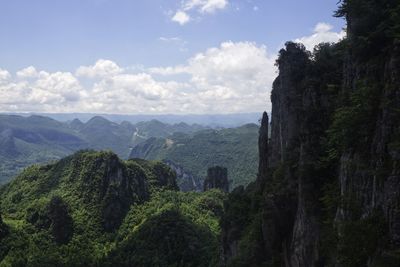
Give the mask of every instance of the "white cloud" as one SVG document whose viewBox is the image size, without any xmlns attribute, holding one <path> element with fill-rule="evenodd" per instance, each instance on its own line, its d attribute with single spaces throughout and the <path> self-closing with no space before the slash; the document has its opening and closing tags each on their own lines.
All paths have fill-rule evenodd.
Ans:
<svg viewBox="0 0 400 267">
<path fill-rule="evenodd" d="M 187 0 L 182 2 L 181 7 L 176 12 L 172 18 L 171 17 L 172 21 L 177 22 L 181 25 L 185 25 L 187 23 L 191 20 L 191 15 L 188 13 L 198 12 L 196 13 L 205 14 L 214 13 L 218 10 L 221 10 L 227 7 L 228 3 L 228 0 Z"/>
<path fill-rule="evenodd" d="M 72 73 L 66 72 L 59 72 L 51 73 L 41 72 L 40 78 L 34 83 L 32 89 L 37 96 L 39 91 L 41 96 L 52 96 L 56 97 L 59 101 L 59 103 L 68 102 L 74 102 L 79 100 L 82 89 L 83 89 L 80 84 L 76 77 L 73 76 Z M 41 103 L 48 102 L 52 101 L 54 99 L 47 99 L 45 97 L 40 100 Z"/>
<path fill-rule="evenodd" d="M 181 25 L 183 25 L 189 22 L 190 20 L 190 18 L 188 14 L 183 11 L 178 10 L 172 18 L 172 21 L 177 22 Z"/>
<path fill-rule="evenodd" d="M 117 75 L 109 79 L 102 80 L 101 82 L 95 85 L 93 93 L 97 94 L 107 92 L 114 91 L 112 92 L 118 91 L 123 92 L 122 97 L 126 97 L 127 95 L 138 96 L 142 97 L 147 100 L 158 100 L 167 95 L 168 91 L 163 87 L 161 83 L 156 82 L 149 74 L 143 73 L 138 74 L 125 74 Z"/>
<path fill-rule="evenodd" d="M 205 13 L 212 13 L 219 9 L 223 9 L 227 6 L 228 2 L 227 0 L 188 0 L 183 4 L 184 8 L 184 10 L 198 9 L 200 12 Z"/>
<path fill-rule="evenodd" d="M 4 82 L 11 78 L 11 77 L 10 73 L 6 70 L 4 70 L 0 68 L 0 84 L 3 81 Z"/>
<path fill-rule="evenodd" d="M 38 76 L 39 74 L 33 66 L 30 66 L 21 70 L 16 73 L 17 77 L 22 78 L 20 79 L 29 78 L 33 78 Z"/>
<path fill-rule="evenodd" d="M 149 72 L 163 75 L 190 74 L 190 87 L 193 91 L 185 95 L 189 102 L 192 102 L 191 109 L 203 109 L 195 111 L 209 110 L 207 112 L 233 112 L 262 110 L 267 108 L 268 99 L 273 80 L 276 75 L 275 60 L 275 55 L 268 55 L 265 46 L 260 46 L 251 42 L 224 42 L 218 47 L 209 49 L 190 58 L 186 64 L 173 67 L 159 68 L 150 68 Z M 201 106 L 197 105 L 198 102 L 202 102 Z"/>
<path fill-rule="evenodd" d="M 118 66 L 115 62 L 109 60 L 99 59 L 94 65 L 88 66 L 82 66 L 77 69 L 76 74 L 78 76 L 91 78 L 98 77 L 102 77 L 111 75 L 115 75 L 120 73 L 124 70 Z"/>
<path fill-rule="evenodd" d="M 118 64 L 109 60 L 99 60 L 93 65 L 79 67 L 75 74 L 67 72 L 57 72 L 35 71 L 31 68 L 19 71 L 18 79 L 12 80 L 8 72 L 2 71 L 4 77 L 9 79 L 4 84 L 0 84 L 0 92 L 3 97 L 0 101 L 0 111 L 67 112 L 128 113 L 220 113 L 258 111 L 264 110 L 267 106 L 272 81 L 275 75 L 274 56 L 268 54 L 265 46 L 250 42 L 224 42 L 220 46 L 208 49 L 189 58 L 185 64 L 163 68 L 159 67 L 141 70 L 118 67 Z M 81 83 L 80 78 L 90 81 Z M 20 79 L 29 75 L 30 79 Z M 178 78 L 172 74 L 183 75 Z M 164 76 L 155 79 L 160 74 Z"/>
<path fill-rule="evenodd" d="M 332 25 L 325 23 L 318 23 L 315 27 L 312 35 L 299 38 L 295 39 L 295 42 L 299 42 L 304 44 L 307 49 L 312 51 L 315 46 L 316 45 L 323 42 L 337 42 L 341 39 L 343 39 L 346 35 L 345 31 L 343 30 L 339 32 L 336 32 L 332 31 L 333 27 Z"/>
<path fill-rule="evenodd" d="M 117 63 L 110 60 L 100 59 L 92 65 L 79 67 L 75 73 L 65 72 L 49 72 L 36 70 L 33 66 L 18 71 L 14 78 L 7 70 L 0 69 L 0 111 L 63 112 L 124 113 L 211 113 L 253 112 L 269 111 L 271 107 L 269 99 L 273 81 L 277 75 L 275 64 L 276 55 L 268 53 L 266 46 L 251 42 L 233 42 L 229 41 L 193 55 L 181 64 L 173 66 L 147 68 L 141 67 L 120 67 Z M 320 23 L 315 27 L 312 35 L 303 37 L 295 40 L 305 43 L 309 49 L 319 42 L 334 42 L 343 37 L 345 33 L 334 33 L 330 24 Z M 174 44 L 183 41 L 178 37 L 160 37 L 159 41 Z"/>
<path fill-rule="evenodd" d="M 33 81 L 29 80 L 15 81 L 10 81 L 7 83 L 0 84 L 0 93 L 2 97 L 0 100 L 0 111 L 8 111 L 55 112 L 68 112 L 79 110 L 80 101 L 80 97 L 83 90 L 78 80 L 70 72 L 63 72 L 49 73 L 42 71 L 35 76 Z"/>
</svg>

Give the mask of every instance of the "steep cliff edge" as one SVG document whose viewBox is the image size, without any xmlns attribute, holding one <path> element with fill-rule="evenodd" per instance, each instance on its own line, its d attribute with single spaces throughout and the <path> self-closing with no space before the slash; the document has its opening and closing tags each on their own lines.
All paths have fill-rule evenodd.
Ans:
<svg viewBox="0 0 400 267">
<path fill-rule="evenodd" d="M 207 176 L 204 181 L 203 190 L 206 191 L 213 189 L 218 189 L 224 192 L 229 192 L 228 169 L 224 167 L 219 166 L 216 166 L 208 168 L 207 172 Z"/>
<path fill-rule="evenodd" d="M 264 114 L 260 131 L 259 148 L 260 158 L 258 180 L 247 188 L 234 190 L 225 206 L 226 214 L 222 222 L 223 232 L 224 264 L 231 266 L 397 266 L 400 261 L 399 225 L 400 197 L 399 161 L 400 95 L 400 43 L 399 39 L 400 19 L 400 4 L 396 1 L 366 1 L 344 0 L 336 15 L 346 17 L 348 24 L 346 39 L 335 45 L 321 44 L 311 53 L 305 50 L 304 46 L 290 42 L 280 51 L 278 59 L 279 75 L 274 82 L 272 91 L 271 136 L 268 141 L 268 117 Z M 244 218 L 232 214 L 247 214 Z"/>
<path fill-rule="evenodd" d="M 7 235 L 8 231 L 7 227 L 4 223 L 1 216 L 1 212 L 0 214 L 0 241 Z"/>
</svg>

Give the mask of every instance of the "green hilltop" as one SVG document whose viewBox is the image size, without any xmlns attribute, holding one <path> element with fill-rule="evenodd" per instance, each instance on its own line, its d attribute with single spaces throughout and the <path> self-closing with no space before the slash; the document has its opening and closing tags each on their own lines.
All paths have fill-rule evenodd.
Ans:
<svg viewBox="0 0 400 267">
<path fill-rule="evenodd" d="M 80 151 L 53 164 L 41 166 L 34 165 L 26 169 L 11 182 L 0 189 L 0 208 L 3 222 L 0 221 L 0 266 L 114 266 L 115 262 L 120 266 L 172 266 L 174 262 L 184 262 L 184 266 L 207 266 L 218 259 L 217 251 L 219 228 L 218 218 L 222 213 L 225 194 L 215 189 L 203 194 L 193 192 L 187 193 L 179 192 L 175 179 L 175 174 L 167 165 L 156 161 L 134 160 L 121 160 L 113 152 Z M 138 253 L 142 256 L 133 258 Z"/>
</svg>

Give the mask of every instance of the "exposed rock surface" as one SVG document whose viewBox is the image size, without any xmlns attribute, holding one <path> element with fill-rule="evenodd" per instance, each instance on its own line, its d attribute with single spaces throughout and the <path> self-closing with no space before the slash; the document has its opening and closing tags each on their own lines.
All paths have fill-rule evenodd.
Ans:
<svg viewBox="0 0 400 267">
<path fill-rule="evenodd" d="M 203 190 L 206 191 L 212 189 L 219 189 L 225 192 L 229 192 L 228 172 L 226 168 L 218 166 L 216 166 L 208 168 L 207 172 L 207 176 L 204 182 Z"/>
<path fill-rule="evenodd" d="M 264 113 L 260 132 L 259 149 L 260 157 L 258 181 L 244 190 L 231 195 L 239 202 L 226 203 L 226 214 L 223 223 L 223 234 L 224 264 L 230 266 L 278 266 L 297 267 L 330 266 L 399 266 L 400 228 L 400 42 L 393 34 L 387 34 L 399 27 L 400 20 L 384 15 L 391 12 L 396 15 L 400 8 L 400 4 L 395 1 L 364 1 L 346 0 L 338 13 L 347 17 L 347 39 L 335 45 L 324 44 L 317 47 L 312 55 L 301 45 L 289 42 L 278 56 L 279 75 L 274 82 L 272 92 L 271 137 L 268 141 L 268 119 Z M 234 217 L 229 214 L 247 214 L 247 219 Z"/>
<path fill-rule="evenodd" d="M 62 243 L 70 237 L 69 231 L 63 231 L 71 228 L 68 224 L 69 219 L 68 208 L 64 205 L 64 201 L 70 205 L 75 205 L 70 209 L 87 209 L 95 221 L 100 224 L 104 231 L 113 233 L 119 226 L 132 204 L 139 204 L 149 199 L 152 188 L 158 187 L 173 190 L 178 190 L 175 173 L 167 166 L 160 162 L 153 162 L 142 160 L 133 160 L 124 161 L 119 159 L 117 155 L 111 152 L 80 151 L 53 164 L 42 166 L 33 166 L 25 170 L 12 182 L 2 188 L 2 195 L 12 195 L 12 197 L 4 197 L 1 204 L 8 207 L 7 213 L 11 213 L 18 207 L 24 206 L 27 210 L 27 221 L 40 229 L 49 229 L 53 232 L 55 239 Z M 54 197 L 48 200 L 46 196 L 57 195 L 61 188 L 64 193 L 61 199 Z M 35 201 L 42 198 L 47 200 Z"/>
<path fill-rule="evenodd" d="M 196 191 L 198 192 L 202 190 L 201 184 L 202 186 L 201 180 L 189 172 L 184 170 L 181 166 L 169 160 L 164 160 L 163 162 L 176 172 L 177 179 L 176 180 L 181 182 L 180 186 L 179 184 L 179 189 L 184 192 L 192 191 Z"/>
<path fill-rule="evenodd" d="M 7 227 L 4 223 L 2 219 L 1 212 L 0 215 L 0 241 L 6 236 L 8 232 L 8 228 Z"/>
</svg>

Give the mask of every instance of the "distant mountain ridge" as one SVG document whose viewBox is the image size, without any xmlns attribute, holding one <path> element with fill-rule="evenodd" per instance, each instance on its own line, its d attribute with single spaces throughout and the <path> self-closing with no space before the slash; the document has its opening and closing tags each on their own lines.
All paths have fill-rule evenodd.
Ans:
<svg viewBox="0 0 400 267">
<path fill-rule="evenodd" d="M 230 181 L 230 190 L 240 185 L 246 185 L 256 179 L 258 159 L 257 152 L 258 133 L 259 129 L 258 125 L 254 124 L 247 124 L 240 127 L 234 128 L 229 128 L 217 130 L 213 129 L 208 129 L 196 132 L 191 135 L 180 133 L 176 133 L 164 138 L 160 138 L 152 137 L 134 147 L 131 152 L 130 158 L 141 158 L 149 160 L 160 160 L 165 161 L 177 168 L 182 172 L 185 177 L 190 177 L 189 182 L 193 181 L 191 185 L 187 180 L 178 175 L 177 180 L 178 184 L 182 190 L 202 190 L 202 185 L 208 168 L 217 165 L 228 168 L 228 177 Z"/>
<path fill-rule="evenodd" d="M 52 118 L 58 121 L 66 122 L 78 119 L 82 122 L 86 122 L 92 118 L 98 116 L 100 116 L 114 122 L 119 123 L 126 121 L 134 124 L 145 121 L 156 120 L 166 124 L 174 124 L 185 123 L 190 125 L 193 124 L 198 124 L 211 127 L 237 127 L 249 123 L 258 123 L 261 116 L 261 112 L 255 112 L 253 113 L 243 113 L 221 114 L 187 114 L 183 115 L 175 114 L 138 114 L 134 115 L 112 114 L 81 113 L 8 113 L 4 114 L 17 115 L 27 117 L 33 115 L 43 116 Z"/>
<path fill-rule="evenodd" d="M 51 118 L 42 116 L 34 115 L 27 117 L 16 115 L 0 115 L 0 184 L 5 182 L 18 173 L 22 169 L 32 164 L 39 163 L 46 163 L 50 161 L 57 160 L 74 152 L 81 149 L 111 150 L 117 154 L 122 158 L 127 158 L 132 147 L 152 137 L 165 137 L 179 131 L 190 134 L 199 130 L 207 129 L 208 128 L 200 125 L 189 125 L 185 123 L 181 123 L 172 125 L 163 123 L 155 120 L 135 124 L 125 121 L 119 123 L 113 122 L 100 116 L 96 116 L 85 122 L 78 119 L 74 119 L 67 122 L 61 122 Z"/>
</svg>

